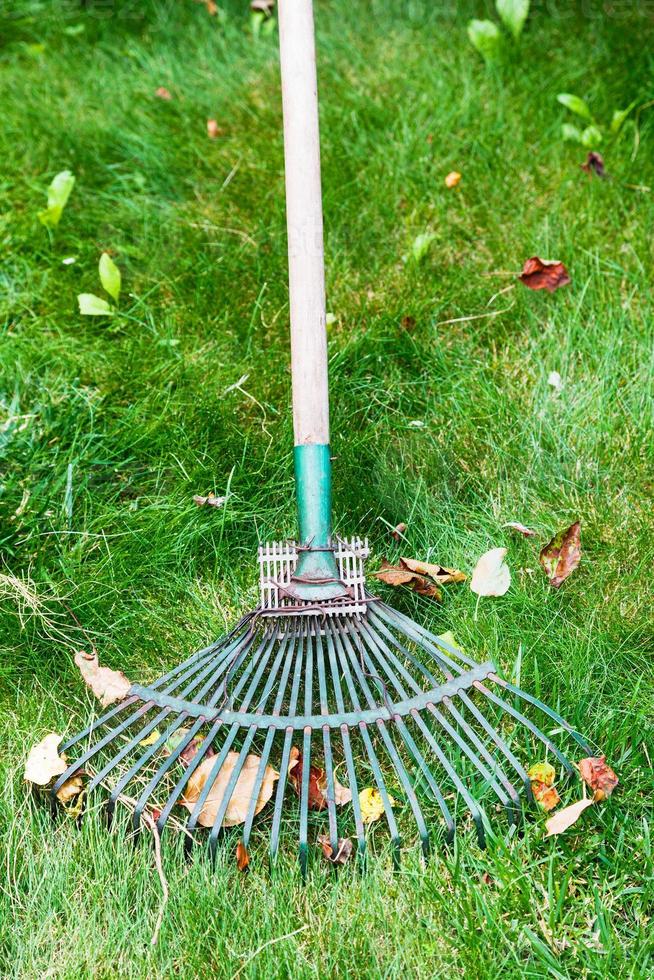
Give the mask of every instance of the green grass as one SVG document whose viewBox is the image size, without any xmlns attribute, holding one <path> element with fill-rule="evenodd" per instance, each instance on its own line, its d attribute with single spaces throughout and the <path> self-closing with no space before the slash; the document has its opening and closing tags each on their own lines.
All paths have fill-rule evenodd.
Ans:
<svg viewBox="0 0 654 980">
<path fill-rule="evenodd" d="M 621 788 L 564 837 L 546 841 L 537 815 L 522 838 L 508 837 L 500 814 L 486 852 L 464 821 L 456 842 L 421 871 L 417 845 L 407 834 L 402 870 L 393 870 L 383 822 L 370 829 L 375 860 L 365 876 L 348 866 L 336 880 L 315 853 L 305 888 L 296 869 L 297 828 L 290 802 L 277 872 L 269 875 L 262 834 L 248 875 L 238 874 L 229 844 L 213 873 L 203 856 L 185 865 L 171 836 L 163 861 L 171 892 L 157 947 L 149 946 L 162 894 L 149 846 L 131 848 L 92 812 L 80 832 L 66 819 L 55 825 L 21 781 L 25 751 L 48 731 L 75 732 L 94 710 L 71 659 L 73 651 L 94 641 L 104 662 L 139 680 L 151 679 L 215 637 L 256 602 L 256 543 L 294 533 L 281 123 L 276 38 L 251 38 L 245 3 L 225 3 L 220 21 L 190 0 L 138 4 L 19 1 L 3 17 L 0 77 L 2 98 L 0 424 L 0 673 L 2 881 L 0 885 L 0 973 L 7 977 L 253 977 L 644 977 L 652 975 L 651 721 L 653 708 L 651 606 L 653 428 L 652 263 L 653 114 L 644 109 L 603 152 L 611 181 L 589 180 L 579 169 L 585 153 L 560 141 L 560 90 L 587 97 L 598 116 L 651 97 L 652 29 L 637 7 L 595 17 L 537 5 L 520 48 L 502 67 L 487 71 L 467 42 L 464 25 L 483 5 L 331 0 L 317 5 L 329 311 L 337 530 L 369 535 L 376 559 L 399 555 L 387 527 L 408 522 L 406 552 L 469 570 L 491 546 L 508 545 L 514 584 L 505 598 L 477 603 L 467 587 L 448 587 L 441 607 L 396 593 L 392 600 L 438 631 L 449 629 L 478 660 L 488 656 L 555 707 L 601 746 L 621 778 Z M 541 543 L 576 518 L 582 520 L 583 564 L 560 592 L 550 589 L 538 567 L 536 544 L 511 537 L 502 524 L 517 519 L 537 528 Z M 77 315 L 76 293 L 98 291 L 97 260 L 109 248 L 124 274 L 121 314 L 110 323 Z M 511 287 L 524 259 L 534 254 L 566 261 L 573 284 L 551 296 Z M 51 237 L 36 219 L 52 176 L 67 167 L 78 179 L 60 226 Z M 429 229 L 436 238 L 422 263 L 402 262 L 414 238 Z M 192 494 L 230 491 L 223 511 L 194 507 Z M 442 178 L 453 168 L 464 174 L 458 191 L 446 191 Z M 208 117 L 217 118 L 225 135 L 207 140 Z M 564 378 L 559 394 L 546 383 L 552 369 Z M 160 84 L 174 93 L 171 103 L 153 97 Z"/>
</svg>

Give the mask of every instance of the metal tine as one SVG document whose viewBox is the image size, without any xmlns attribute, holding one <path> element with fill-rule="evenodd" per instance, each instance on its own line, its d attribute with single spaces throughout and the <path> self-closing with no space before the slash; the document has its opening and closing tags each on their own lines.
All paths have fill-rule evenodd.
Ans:
<svg viewBox="0 0 654 980">
<path fill-rule="evenodd" d="M 80 732 L 59 747 L 59 752 L 63 753 L 89 735 L 96 729 L 104 725 L 111 719 L 128 707 L 141 699 L 137 695 L 129 696 L 119 704 L 115 706 Z"/>
<path fill-rule="evenodd" d="M 474 682 L 475 688 L 483 693 L 502 710 L 510 714 L 532 732 L 559 760 L 568 772 L 574 771 L 568 759 L 538 727 L 510 704 L 496 695 L 480 682 Z M 396 614 L 403 622 L 407 634 L 413 637 L 416 633 L 421 639 L 416 641 L 436 658 L 441 656 L 433 644 L 440 646 L 444 641 L 401 614 Z M 544 705 L 516 688 L 515 693 L 544 710 L 548 715 L 561 724 L 567 731 L 570 727 L 563 718 Z M 508 682 L 504 681 L 495 674 L 491 674 L 489 678 L 504 688 L 508 687 Z M 461 652 L 461 656 L 469 666 L 476 663 Z M 385 611 L 391 607 L 384 607 Z"/>
<path fill-rule="evenodd" d="M 352 802 L 357 838 L 357 855 L 360 865 L 365 861 L 366 840 L 359 799 L 359 794 L 349 729 L 347 725 L 343 724 L 340 729 L 350 788 L 352 795 Z M 328 656 L 336 702 L 337 709 L 340 714 L 345 713 L 345 707 L 339 673 L 334 642 L 335 627 L 331 620 L 326 636 Z"/>
<path fill-rule="evenodd" d="M 399 831 L 377 755 L 375 751 L 365 722 L 359 722 L 359 729 L 371 766 L 374 778 L 381 796 L 391 839 L 394 863 L 399 867 L 401 842 Z M 334 637 L 339 659 L 354 711 L 360 711 L 361 707 L 356 687 L 353 680 L 348 660 L 349 651 L 346 647 L 343 625 L 339 623 L 335 625 Z M 350 658 L 356 662 L 356 656 Z"/>
<path fill-rule="evenodd" d="M 445 698 L 443 702 L 479 754 L 491 768 L 490 772 L 495 772 L 506 792 L 500 790 L 495 779 L 491 774 L 490 784 L 507 810 L 510 822 L 515 824 L 517 814 L 520 810 L 520 800 L 519 795 L 499 764 L 491 755 L 478 737 L 449 698 Z M 421 693 L 421 688 L 386 644 L 382 645 L 395 666 L 413 689 L 415 693 Z M 387 634 L 396 648 L 406 656 L 413 660 L 411 654 L 394 636 Z M 488 778 L 483 768 L 479 768 L 479 760 L 464 749 L 484 777 Z M 383 659 L 379 658 L 390 678 L 395 682 L 394 676 Z M 406 696 L 406 691 L 400 686 L 401 696 Z M 436 710 L 435 717 L 439 718 L 441 713 Z"/>
<path fill-rule="evenodd" d="M 430 651 L 442 669 L 449 668 L 455 676 L 461 673 L 466 669 L 477 666 L 476 662 L 438 637 L 427 634 L 437 645 L 437 649 Z M 412 620 L 382 602 L 370 603 L 370 611 L 401 630 L 421 644 L 420 635 L 427 632 Z M 454 660 L 447 654 L 452 654 L 463 661 L 464 666 Z"/>
<path fill-rule="evenodd" d="M 327 787 L 326 795 L 328 815 L 330 843 L 333 855 L 338 851 L 338 828 L 335 795 L 336 791 L 330 731 L 329 726 L 325 725 L 323 729 L 323 749 Z M 322 715 L 328 715 L 329 709 L 326 680 L 324 647 L 321 634 L 320 623 L 316 617 L 314 624 L 314 633 L 316 644 L 316 656 L 319 690 L 320 707 Z"/>
<path fill-rule="evenodd" d="M 107 765 L 96 774 L 86 787 L 89 795 L 123 758 L 156 728 L 156 726 L 175 709 L 169 707 L 165 707 L 157 713 L 153 719 L 136 733 L 110 761 Z M 191 682 L 182 689 L 181 696 L 185 696 L 194 692 L 209 673 L 214 672 L 210 686 L 214 682 L 213 677 L 220 676 L 222 665 L 218 668 L 211 662 L 204 666 L 200 674 L 194 677 Z M 120 788 L 117 793 L 112 794 L 108 816 L 110 820 L 116 799 L 126 782 L 119 781 Z M 146 711 L 150 709 L 152 702 L 145 702 Z M 78 760 L 75 771 L 81 766 L 82 760 Z M 91 755 L 97 753 L 98 745 L 91 751 Z M 136 771 L 135 767 L 131 767 L 130 774 Z M 229 653 L 225 652 L 222 664 Z M 239 653 L 239 658 L 243 656 L 242 649 Z M 128 728 L 130 723 L 128 718 L 126 724 Z M 84 759 L 91 756 L 86 753 Z"/>
<path fill-rule="evenodd" d="M 396 726 L 432 792 L 438 804 L 447 827 L 447 841 L 451 842 L 454 835 L 454 821 L 439 786 L 426 761 L 404 721 L 401 717 L 397 716 L 393 719 Z M 356 627 L 360 634 L 364 636 L 367 641 L 367 647 L 370 652 L 383 666 L 389 679 L 392 683 L 400 697 L 406 697 L 406 691 L 390 670 L 377 648 L 377 642 L 392 656 L 381 638 L 364 623 L 360 622 Z M 365 659 L 371 675 L 378 669 L 366 654 Z M 411 716 L 421 718 L 416 710 Z"/>
<path fill-rule="evenodd" d="M 230 701 L 234 703 L 256 666 L 255 674 L 242 700 L 241 709 L 246 709 L 255 693 L 262 675 L 279 635 L 279 628 L 277 625 L 268 637 L 264 637 L 255 655 L 251 659 L 235 687 Z M 186 824 L 187 835 L 185 839 L 185 846 L 188 851 L 192 842 L 191 835 L 198 821 L 201 812 L 240 728 L 239 724 L 235 721 L 231 726 L 219 753 L 217 753 L 215 761 Z M 184 775 L 188 775 L 188 768 Z"/>
<path fill-rule="evenodd" d="M 142 813 L 150 797 L 160 782 L 184 751 L 206 722 L 206 718 L 200 716 L 193 724 L 191 728 L 164 760 L 143 791 L 136 804 L 133 815 L 133 827 L 138 830 Z M 164 732 L 159 740 L 151 749 L 146 761 L 179 729 L 179 723 L 175 723 Z M 213 675 L 197 697 L 198 702 L 213 687 L 222 673 L 223 658 L 220 665 L 221 669 L 218 673 Z M 244 658 L 254 639 L 254 632 L 250 631 L 246 638 L 248 642 L 244 649 L 239 650 L 239 660 Z M 220 691 L 219 687 L 207 701 L 207 708 L 213 707 L 218 699 Z M 180 720 L 186 720 L 187 714 L 183 711 L 180 716 Z M 139 760 L 135 767 L 139 768 L 144 760 Z"/>
<path fill-rule="evenodd" d="M 121 735 L 136 722 L 143 717 L 153 705 L 153 701 L 145 701 L 140 708 L 86 751 L 83 755 L 73 762 L 55 783 L 51 792 L 54 796 L 63 783 L 82 767 L 101 750 Z M 240 637 L 233 646 L 226 647 L 223 651 L 219 666 L 224 664 L 234 649 L 238 648 L 239 643 L 246 643 L 252 635 L 249 631 L 244 638 Z M 178 678 L 174 684 L 165 689 L 165 693 L 172 693 L 189 677 L 198 672 L 195 664 L 191 669 Z M 62 747 L 61 751 L 76 743 L 80 738 L 89 733 L 96 726 L 92 726 Z M 211 662 L 202 669 L 200 680 L 205 676 L 216 666 Z M 139 699 L 135 697 L 117 707 L 116 713 L 129 703 Z M 87 789 L 89 791 L 97 785 L 100 780 L 96 778 Z M 124 753 L 114 760 L 108 771 L 123 757 Z M 106 717 L 112 716 L 110 712 Z"/>
<path fill-rule="evenodd" d="M 596 746 L 592 746 L 587 740 L 556 711 L 535 697 L 509 682 L 504 680 L 496 675 L 491 675 L 491 680 L 496 683 L 504 689 L 536 707 L 547 715 L 564 729 L 582 749 L 590 755 L 598 756 L 602 753 Z"/>
<path fill-rule="evenodd" d="M 285 732 L 280 768 L 280 774 L 277 787 L 269 849 L 271 864 L 275 863 L 277 855 L 281 825 L 283 800 L 288 776 L 288 767 L 294 731 L 292 727 L 288 727 Z M 290 717 L 295 715 L 297 704 L 302 673 L 303 659 L 303 642 L 306 623 L 295 624 L 296 634 L 299 640 L 296 647 L 296 657 L 288 713 Z"/>
<path fill-rule="evenodd" d="M 424 856 L 428 858 L 430 847 L 430 839 L 425 819 L 412 782 L 384 721 L 378 719 L 377 726 L 389 756 L 394 766 L 403 787 L 406 793 L 417 824 L 418 832 L 421 839 Z M 359 684 L 370 707 L 375 707 L 376 703 L 364 673 L 363 668 L 350 641 L 354 641 L 362 660 L 366 659 L 369 665 L 372 666 L 365 656 L 365 648 L 361 640 L 360 633 L 349 627 L 342 627 L 343 638 L 349 653 L 351 662 Z M 397 718 L 393 718 L 397 728 Z M 378 677 L 383 687 L 383 681 Z"/>
<path fill-rule="evenodd" d="M 515 822 L 513 809 L 509 806 L 509 799 L 490 772 L 459 733 L 450 725 L 437 708 L 433 704 L 429 704 L 428 709 L 439 723 L 473 763 L 482 776 L 489 784 L 502 803 L 506 806 L 511 822 Z M 476 824 L 480 845 L 484 847 L 485 835 L 483 828 L 483 818 L 478 804 L 473 804 L 471 811 Z M 470 808 L 471 795 L 466 791 L 464 797 Z M 463 784 L 458 775 L 456 781 L 459 788 Z M 399 669 L 403 669 L 395 657 L 391 654 Z M 450 777 L 455 770 L 453 766 L 449 766 Z M 424 723 L 421 718 L 420 725 L 422 732 Z M 419 688 L 408 674 L 412 684 Z M 388 675 L 396 682 L 391 671 Z M 439 749 L 438 757 L 442 760 L 442 754 Z M 415 718 L 417 713 L 413 713 Z"/>
<path fill-rule="evenodd" d="M 251 725 L 244 739 L 243 744 L 224 793 L 213 824 L 210 836 L 209 843 L 211 858 L 215 860 L 217 845 L 224 818 L 243 767 L 247 759 L 250 747 L 257 733 L 258 724 Z M 265 709 L 273 687 L 276 681 L 283 658 L 287 638 L 285 637 L 279 647 L 257 705 L 256 711 L 262 713 Z M 254 788 L 248 808 L 254 810 L 259 792 L 259 788 Z M 275 634 L 275 643 L 279 637 L 279 627 Z M 261 772 L 261 765 L 257 771 Z"/>
<path fill-rule="evenodd" d="M 248 846 L 255 813 L 256 802 L 264 779 L 265 771 L 273 744 L 276 731 L 275 727 L 269 727 L 261 756 L 258 773 L 254 783 L 253 792 L 243 830 L 242 840 L 244 847 Z M 282 648 L 288 647 L 276 698 L 273 709 L 273 715 L 279 715 L 281 710 L 287 686 L 296 646 L 296 634 L 291 634 L 289 643 L 289 636 L 287 632 L 284 636 Z M 262 709 L 261 704 L 257 710 Z"/>
<path fill-rule="evenodd" d="M 306 879 L 308 852 L 308 824 L 312 729 L 308 725 L 303 731 L 302 777 L 300 797 L 299 854 L 300 866 L 302 878 Z M 312 716 L 313 700 L 313 650 L 311 621 L 307 619 L 307 633 L 305 647 L 304 711 L 307 716 Z"/>
<path fill-rule="evenodd" d="M 513 767 L 523 783 L 528 800 L 533 802 L 531 783 L 523 767 L 500 734 L 477 707 L 465 691 L 461 690 L 458 695 L 461 701 L 481 725 Z M 374 615 L 373 609 L 372 618 L 377 629 L 383 633 L 423 674 L 429 682 L 437 686 L 437 681 L 424 665 L 408 651 L 386 627 L 379 617 Z M 454 676 L 449 669 L 441 667 L 447 680 L 452 680 Z M 508 792 L 511 786 L 510 794 L 513 799 L 513 788 L 508 778 L 504 784 Z M 447 705 L 451 713 L 458 715 L 458 711 L 448 700 Z M 420 647 L 424 649 L 424 640 Z"/>
<path fill-rule="evenodd" d="M 207 734 L 203 739 L 195 755 L 169 795 L 168 799 L 157 822 L 157 828 L 161 834 L 172 809 L 191 777 L 202 761 L 223 722 L 220 716 L 212 725 Z M 255 652 L 251 657 L 246 668 L 234 688 L 233 697 L 237 697 L 262 655 L 268 638 L 264 636 L 261 640 Z M 243 652 L 238 656 L 241 662 L 245 656 Z M 188 844 L 190 837 L 186 837 L 184 844 Z M 219 692 L 215 692 L 214 696 L 216 700 Z M 234 740 L 232 735 L 229 745 Z"/>
</svg>

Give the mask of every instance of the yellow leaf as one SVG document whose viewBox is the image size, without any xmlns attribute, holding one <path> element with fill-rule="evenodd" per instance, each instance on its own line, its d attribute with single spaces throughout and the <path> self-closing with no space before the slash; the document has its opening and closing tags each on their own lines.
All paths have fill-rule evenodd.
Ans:
<svg viewBox="0 0 654 980">
<path fill-rule="evenodd" d="M 246 757 L 224 815 L 222 827 L 234 826 L 245 822 L 253 794 L 261 759 L 253 753 Z M 239 756 L 238 752 L 229 752 L 220 770 L 214 780 L 211 789 L 199 815 L 198 822 L 201 826 L 212 827 L 218 814 L 224 794 Z M 216 761 L 214 757 L 204 758 L 189 780 L 185 793 L 179 802 L 192 812 L 209 777 Z M 262 783 L 257 798 L 254 813 L 257 814 L 271 798 L 275 782 L 280 776 L 271 766 L 266 766 Z"/>
<path fill-rule="evenodd" d="M 377 789 L 373 788 L 365 788 L 359 794 L 359 801 L 363 823 L 368 824 L 376 821 L 381 817 L 384 812 L 384 804 L 381 795 Z M 389 800 L 391 807 L 395 806 L 396 802 L 393 798 L 389 796 Z"/>
<path fill-rule="evenodd" d="M 545 786 L 550 787 L 554 784 L 556 773 L 555 769 L 550 763 L 544 762 L 534 764 L 530 767 L 527 773 L 531 781 L 537 781 L 544 784 Z"/>
<path fill-rule="evenodd" d="M 59 755 L 58 750 L 62 737 L 54 733 L 50 733 L 40 742 L 32 747 L 28 756 L 25 767 L 24 780 L 43 786 L 49 785 L 53 778 L 64 773 L 67 767 L 64 756 Z"/>
<path fill-rule="evenodd" d="M 151 746 L 156 743 L 161 736 L 159 730 L 155 729 L 149 736 L 142 740 L 139 744 L 146 747 Z"/>
</svg>

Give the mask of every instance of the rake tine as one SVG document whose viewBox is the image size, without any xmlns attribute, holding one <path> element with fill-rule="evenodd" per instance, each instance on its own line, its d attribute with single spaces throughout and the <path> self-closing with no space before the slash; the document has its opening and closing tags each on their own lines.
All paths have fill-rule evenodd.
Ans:
<svg viewBox="0 0 654 980">
<path fill-rule="evenodd" d="M 326 796 L 328 813 L 330 843 L 333 855 L 338 851 L 338 828 L 335 795 L 335 782 L 330 730 L 328 725 L 323 725 L 323 749 L 327 786 Z M 324 649 L 319 622 L 317 618 L 314 622 L 314 633 L 316 645 L 316 654 L 321 715 L 329 714 L 326 679 Z"/>
<path fill-rule="evenodd" d="M 271 864 L 275 864 L 278 848 L 281 825 L 282 807 L 285 789 L 288 776 L 288 767 L 294 731 L 290 725 L 285 732 L 284 742 L 280 767 L 280 771 L 275 800 L 275 804 L 269 849 Z M 295 631 L 301 641 L 297 644 L 296 657 L 288 714 L 290 718 L 295 715 L 301 678 L 302 662 L 302 624 Z"/>
<path fill-rule="evenodd" d="M 212 828 L 209 841 L 210 853 L 215 862 L 217 846 L 225 815 L 240 776 L 243 766 L 247 760 L 249 750 L 257 731 L 257 725 L 253 724 L 245 737 L 244 742 L 218 809 Z M 275 683 L 284 652 L 286 638 L 284 638 L 269 674 L 257 707 L 257 712 L 261 713 L 265 708 L 271 691 Z M 269 657 L 268 651 L 266 657 L 244 700 L 243 705 L 247 706 L 255 691 Z M 259 781 L 259 788 L 254 785 L 249 804 L 249 809 L 254 813 L 261 783 Z M 270 649 L 279 636 L 279 628 L 277 628 L 272 639 Z M 262 778 L 265 773 L 265 763 L 263 770 L 260 762 L 258 770 Z M 258 777 L 255 775 L 255 784 Z"/>
<path fill-rule="evenodd" d="M 393 719 L 398 730 L 431 790 L 438 804 L 446 824 L 447 830 L 446 838 L 449 844 L 453 838 L 454 832 L 454 821 L 436 780 L 431 771 L 427 762 L 408 729 L 404 721 L 399 715 Z M 368 649 L 385 671 L 386 675 L 401 698 L 405 698 L 407 693 L 405 689 L 389 668 L 388 664 L 380 652 L 383 648 L 395 662 L 396 659 L 386 646 L 383 640 L 373 631 L 367 628 L 361 623 L 359 628 L 368 641 Z M 369 656 L 365 654 L 365 662 L 372 675 L 376 669 Z M 413 680 L 404 670 L 401 664 L 397 662 L 399 667 L 413 685 Z M 413 711 L 411 717 L 419 718 L 418 711 Z"/>
<path fill-rule="evenodd" d="M 361 736 L 382 801 L 391 839 L 394 864 L 399 867 L 401 842 L 398 827 L 380 766 L 365 722 L 359 722 L 359 729 Z M 349 650 L 346 651 L 344 631 L 338 623 L 335 630 L 335 638 L 340 662 L 354 710 L 358 712 L 361 708 L 359 700 L 348 662 L 348 656 Z M 383 723 L 378 727 L 383 731 Z M 351 658 L 356 664 L 356 657 Z"/>
<path fill-rule="evenodd" d="M 588 755 L 599 756 L 602 752 L 595 746 L 593 746 L 556 711 L 538 699 L 512 684 L 496 675 L 492 675 L 490 679 L 506 690 L 536 707 L 547 715 L 566 731 Z"/>
<path fill-rule="evenodd" d="M 340 729 L 349 782 L 352 795 L 352 802 L 357 840 L 357 857 L 359 862 L 362 866 L 365 861 L 366 841 L 359 799 L 359 794 L 349 729 L 346 724 L 341 724 Z M 337 711 L 343 715 L 345 709 L 334 645 L 334 630 L 333 623 L 330 623 L 330 629 L 327 635 L 327 646 L 330 669 L 336 699 Z"/>
<path fill-rule="evenodd" d="M 308 852 L 308 828 L 309 794 L 311 755 L 311 742 L 312 728 L 304 728 L 303 737 L 302 766 L 302 775 L 300 799 L 299 848 L 299 857 L 302 879 L 306 879 Z M 313 696 L 313 647 L 310 622 L 308 619 L 306 625 L 305 651 L 304 702 L 304 710 L 306 715 L 310 716 L 312 712 Z"/>
<path fill-rule="evenodd" d="M 96 729 L 104 725 L 119 713 L 139 700 L 137 695 L 129 696 L 119 704 L 115 706 L 72 738 L 61 745 L 59 749 L 59 753 L 66 753 L 71 747 L 84 739 Z"/>
<path fill-rule="evenodd" d="M 185 837 L 185 845 L 189 851 L 192 840 L 191 836 L 196 826 L 203 808 L 211 792 L 214 783 L 224 763 L 228 753 L 239 731 L 240 725 L 236 722 L 231 725 L 230 730 L 222 747 L 218 754 L 187 822 L 186 827 L 189 836 Z M 241 707 L 244 711 L 248 707 L 251 699 L 255 692 L 271 653 L 278 635 L 278 628 L 261 642 L 254 657 L 250 661 L 248 666 L 235 687 L 231 698 L 232 702 L 237 698 L 256 665 L 256 672 L 243 699 Z M 221 803 L 220 809 L 225 801 L 226 793 Z"/>
<path fill-rule="evenodd" d="M 261 758 L 245 823 L 242 838 L 243 844 L 247 849 L 255 813 L 256 802 L 262 785 L 268 760 L 276 732 L 273 727 L 269 727 Z M 288 638 L 285 634 L 280 654 L 287 646 L 288 648 L 272 714 L 279 715 L 287 686 L 296 644 L 296 635 L 291 636 L 290 644 Z"/>
<path fill-rule="evenodd" d="M 507 779 L 498 763 L 491 757 L 472 729 L 467 724 L 455 707 L 450 704 L 450 698 L 445 698 L 444 703 L 457 719 L 462 726 L 466 735 L 481 754 L 507 785 L 510 792 L 510 797 L 501 789 L 491 772 L 484 765 L 478 757 L 467 744 L 461 735 L 448 725 L 441 713 L 432 704 L 429 709 L 471 760 L 482 775 L 487 780 L 506 809 L 511 823 L 515 823 L 515 813 L 510 801 L 514 801 L 514 806 L 520 807 L 519 798 L 513 786 Z M 402 674 L 414 690 L 419 693 L 420 689 L 409 673 L 403 667 L 396 656 L 383 644 L 384 648 L 394 664 Z M 378 652 L 377 657 L 401 696 L 405 696 L 406 693 L 390 670 L 384 658 Z M 404 653 L 404 647 L 393 637 L 394 645 Z"/>
</svg>

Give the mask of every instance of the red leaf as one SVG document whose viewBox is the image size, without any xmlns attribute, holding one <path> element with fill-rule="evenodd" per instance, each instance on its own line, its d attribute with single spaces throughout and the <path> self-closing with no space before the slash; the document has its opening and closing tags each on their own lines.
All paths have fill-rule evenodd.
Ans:
<svg viewBox="0 0 654 980">
<path fill-rule="evenodd" d="M 540 551 L 540 562 L 547 575 L 551 585 L 558 589 L 571 573 L 578 567 L 581 556 L 580 524 L 578 520 L 565 530 L 558 532 L 546 546 Z"/>
<path fill-rule="evenodd" d="M 606 178 L 607 176 L 604 166 L 604 162 L 602 157 L 598 152 L 590 151 L 587 156 L 586 162 L 580 165 L 581 169 L 585 171 L 591 177 L 593 173 L 600 178 Z"/>
<path fill-rule="evenodd" d="M 328 784 L 325 770 L 311 764 L 309 772 L 308 805 L 311 810 L 323 810 L 327 805 L 327 798 Z M 303 768 L 303 758 L 297 747 L 293 746 L 291 750 L 288 772 L 288 777 L 297 794 L 301 795 Z M 334 779 L 334 804 L 341 805 L 351 802 L 351 791 Z"/>
<path fill-rule="evenodd" d="M 522 272 L 519 278 L 524 285 L 533 290 L 545 289 L 551 292 L 571 282 L 570 276 L 562 262 L 554 260 L 543 260 L 535 256 L 525 260 Z"/>
<path fill-rule="evenodd" d="M 605 756 L 599 757 L 588 757 L 583 759 L 577 764 L 581 777 L 587 785 L 594 792 L 593 801 L 602 801 L 609 797 L 619 783 L 617 775 L 606 763 Z"/>
</svg>

